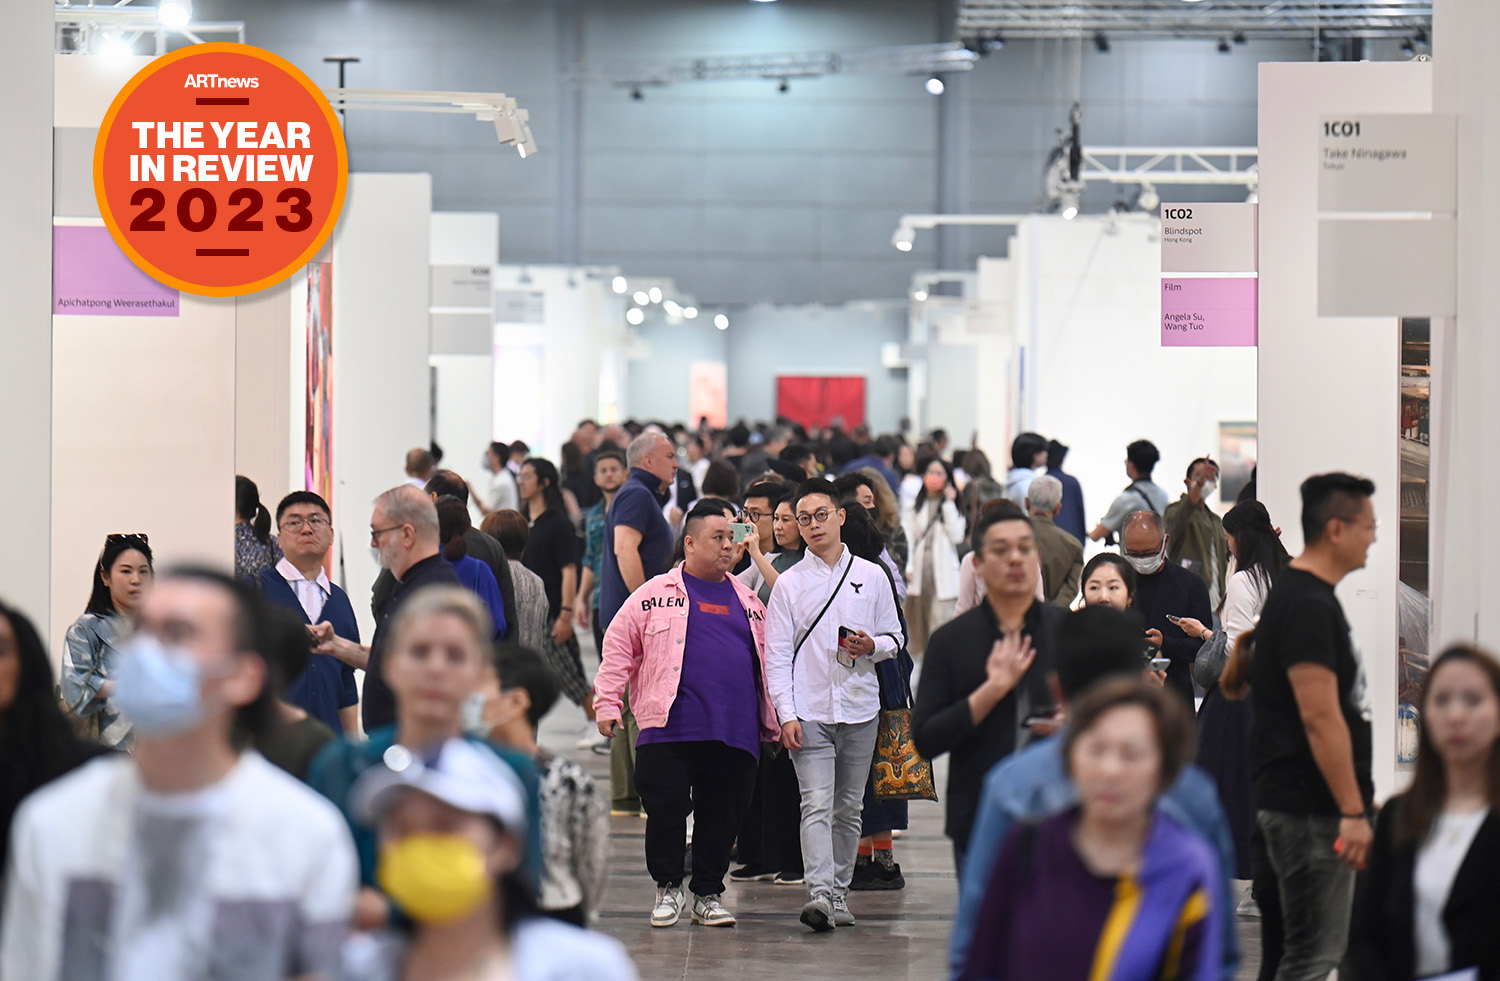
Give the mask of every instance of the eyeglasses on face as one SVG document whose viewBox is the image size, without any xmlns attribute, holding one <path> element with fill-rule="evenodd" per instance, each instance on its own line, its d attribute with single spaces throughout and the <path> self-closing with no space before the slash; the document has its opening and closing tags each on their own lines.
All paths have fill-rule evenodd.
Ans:
<svg viewBox="0 0 1500 981">
<path fill-rule="evenodd" d="M 743 514 L 746 519 L 751 522 L 756 522 L 772 516 L 771 512 L 766 512 L 750 508 L 745 508 Z"/>
<path fill-rule="evenodd" d="M 330 523 L 327 518 L 319 515 L 314 515 L 306 518 L 295 516 L 284 518 L 279 524 L 280 529 L 290 532 L 296 532 L 306 527 L 316 532 L 328 527 Z"/>
<path fill-rule="evenodd" d="M 370 541 L 372 545 L 379 546 L 379 537 L 385 533 L 405 526 L 402 525 L 376 529 L 372 527 L 370 530 Z"/>
<path fill-rule="evenodd" d="M 832 508 L 821 508 L 814 512 L 801 512 L 797 514 L 796 521 L 801 526 L 806 527 L 816 523 L 821 525 L 829 520 L 838 509 Z"/>
</svg>

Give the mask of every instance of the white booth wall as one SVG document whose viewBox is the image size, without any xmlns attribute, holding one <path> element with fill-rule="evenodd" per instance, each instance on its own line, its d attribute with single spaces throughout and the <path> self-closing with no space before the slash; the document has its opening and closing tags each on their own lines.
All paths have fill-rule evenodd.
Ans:
<svg viewBox="0 0 1500 981">
<path fill-rule="evenodd" d="M 1339 585 L 1338 594 L 1366 668 L 1372 712 L 1373 772 L 1379 799 L 1397 790 L 1404 779 L 1396 763 L 1399 518 L 1398 429 L 1400 341 L 1398 317 L 1319 317 L 1318 312 L 1318 182 L 1322 117 L 1347 113 L 1426 113 L 1432 111 L 1432 63 L 1265 64 L 1260 69 L 1260 185 L 1261 295 L 1259 368 L 1261 393 L 1259 497 L 1283 531 L 1283 541 L 1294 555 L 1301 549 L 1299 485 L 1310 474 L 1341 470 L 1367 476 L 1377 484 L 1374 506 L 1381 530 L 1364 569 L 1352 573 Z"/>
<path fill-rule="evenodd" d="M 988 393 L 985 419 L 974 421 L 995 470 L 1009 467 L 1009 440 L 1022 430 L 1036 431 L 1071 447 L 1064 468 L 1082 483 L 1087 521 L 1096 522 L 1129 481 L 1124 472 L 1125 447 L 1135 439 L 1150 439 L 1162 453 L 1154 479 L 1175 500 L 1189 461 L 1202 455 L 1218 458 L 1220 422 L 1253 422 L 1257 419 L 1256 349 L 1162 347 L 1160 339 L 1160 222 L 1151 216 L 1080 216 L 1072 221 L 1037 214 L 1019 223 L 1007 261 L 982 260 L 979 266 L 979 299 L 1009 301 L 1011 313 L 1003 329 L 1014 330 L 1021 348 L 1017 373 L 1019 418 L 1009 433 L 1000 430 L 1008 402 L 993 396 L 1005 383 L 1000 373 L 1003 359 L 982 364 L 981 390 Z M 955 438 L 968 433 L 952 420 L 948 425 Z M 935 389 L 944 379 L 934 376 L 929 382 Z M 1001 359 L 1003 347 L 990 355 Z"/>
</svg>

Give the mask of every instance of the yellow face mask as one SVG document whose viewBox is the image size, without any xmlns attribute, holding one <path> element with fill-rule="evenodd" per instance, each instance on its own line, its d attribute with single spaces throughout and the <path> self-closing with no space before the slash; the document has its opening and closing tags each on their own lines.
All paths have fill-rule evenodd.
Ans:
<svg viewBox="0 0 1500 981">
<path fill-rule="evenodd" d="M 459 919 L 472 911 L 492 893 L 494 884 L 479 848 L 468 839 L 454 835 L 414 834 L 383 846 L 377 870 L 377 879 L 381 887 L 402 910 L 418 922 L 445 922 Z"/>
</svg>

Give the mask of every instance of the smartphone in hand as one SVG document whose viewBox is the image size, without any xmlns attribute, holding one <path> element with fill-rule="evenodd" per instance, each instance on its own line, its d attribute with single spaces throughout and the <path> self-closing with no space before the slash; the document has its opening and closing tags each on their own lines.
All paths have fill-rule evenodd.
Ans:
<svg viewBox="0 0 1500 981">
<path fill-rule="evenodd" d="M 742 544 L 748 536 L 752 527 L 750 524 L 743 522 L 734 522 L 730 525 L 732 533 L 732 543 L 737 544 Z"/>
<path fill-rule="evenodd" d="M 1170 659 L 1165 657 L 1154 657 L 1149 662 L 1150 669 L 1154 671 L 1166 671 L 1170 665 Z"/>
</svg>

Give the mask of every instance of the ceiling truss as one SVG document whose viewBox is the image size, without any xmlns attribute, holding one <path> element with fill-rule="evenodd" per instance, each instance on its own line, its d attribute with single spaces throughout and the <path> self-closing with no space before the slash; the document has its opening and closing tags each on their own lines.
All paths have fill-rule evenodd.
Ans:
<svg viewBox="0 0 1500 981">
<path fill-rule="evenodd" d="M 955 35 L 967 41 L 1000 39 L 1084 37 L 1102 33 L 1107 37 L 1274 39 L 1295 38 L 1425 38 L 1431 28 L 1433 0 L 1202 0 L 1198 3 L 1175 0 L 960 0 Z"/>
</svg>

